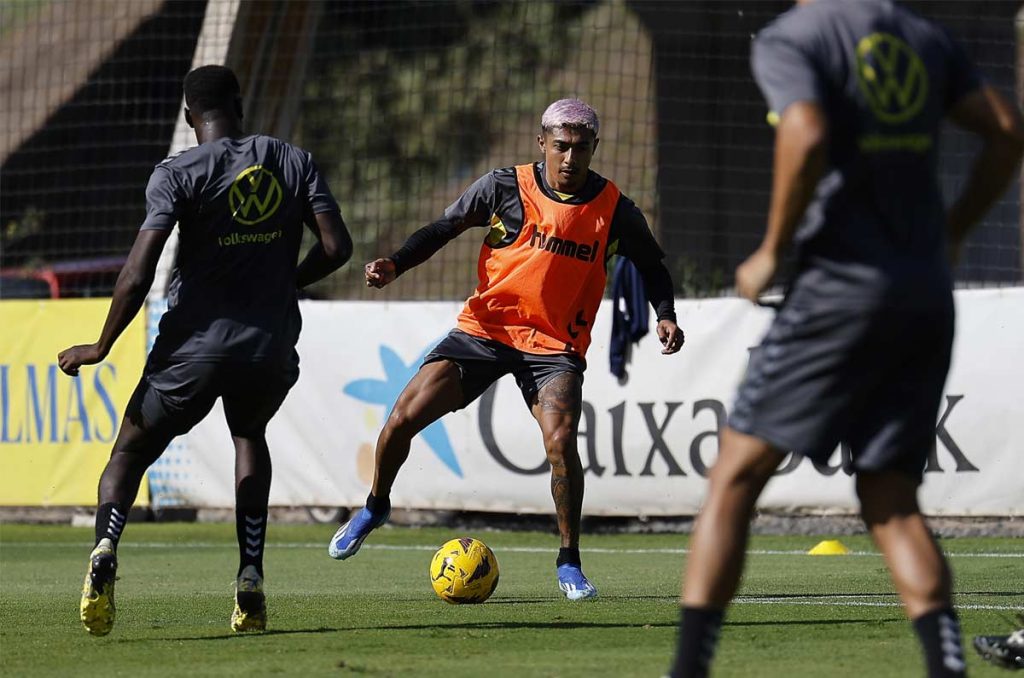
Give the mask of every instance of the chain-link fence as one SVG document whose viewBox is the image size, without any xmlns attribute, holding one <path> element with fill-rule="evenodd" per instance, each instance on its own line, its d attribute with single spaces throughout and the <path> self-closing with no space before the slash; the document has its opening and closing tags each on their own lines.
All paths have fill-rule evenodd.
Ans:
<svg viewBox="0 0 1024 678">
<path fill-rule="evenodd" d="M 181 101 L 181 80 L 190 65 L 206 2 L 199 0 L 114 2 L 109 0 L 0 0 L 0 270 L 0 298 L 35 295 L 32 281 L 43 283 L 47 293 L 63 296 L 108 295 L 144 214 L 144 189 L 152 167 L 166 155 Z M 19 279 L 12 269 L 28 275 Z"/>
<path fill-rule="evenodd" d="M 332 185 L 357 246 L 352 264 L 312 290 L 319 298 L 455 299 L 467 296 L 475 284 L 476 258 L 484 233 L 467 232 L 417 270 L 383 292 L 362 285 L 361 263 L 393 252 L 412 231 L 436 218 L 476 177 L 490 170 L 540 158 L 535 139 L 542 110 L 555 98 L 578 95 L 600 113 L 602 141 L 592 168 L 615 181 L 642 209 L 663 246 L 680 296 L 728 294 L 735 265 L 756 245 L 763 231 L 770 181 L 772 132 L 748 66 L 751 36 L 791 3 L 783 0 L 593 1 L 411 1 L 207 0 L 236 3 L 228 61 L 243 81 L 248 129 L 283 136 L 311 150 Z M 207 2 L 200 0 L 0 0 L 0 140 L 1 267 L 43 269 L 76 264 L 87 269 L 101 259 L 124 257 L 145 211 L 143 190 L 151 167 L 166 155 L 180 106 L 180 80 L 189 67 L 200 31 L 211 29 Z M 1016 1 L 917 1 L 907 5 L 948 25 L 992 83 L 1010 93 L 1017 77 Z M 1021 193 L 1018 185 L 1007 194 L 972 237 L 957 279 L 964 284 L 1021 284 Z M 942 182 L 951 197 L 963 183 L 976 147 L 972 139 L 951 130 L 943 144 Z"/>
</svg>

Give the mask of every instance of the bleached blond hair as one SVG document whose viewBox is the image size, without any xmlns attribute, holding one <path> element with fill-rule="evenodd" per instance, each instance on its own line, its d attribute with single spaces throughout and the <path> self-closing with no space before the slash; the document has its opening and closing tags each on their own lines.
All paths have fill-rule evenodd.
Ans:
<svg viewBox="0 0 1024 678">
<path fill-rule="evenodd" d="M 591 130 L 596 138 L 599 131 L 599 120 L 597 114 L 593 108 L 581 100 L 573 98 L 567 98 L 558 100 L 549 105 L 543 114 L 541 120 L 542 132 L 549 132 L 561 128 L 579 128 Z"/>
</svg>

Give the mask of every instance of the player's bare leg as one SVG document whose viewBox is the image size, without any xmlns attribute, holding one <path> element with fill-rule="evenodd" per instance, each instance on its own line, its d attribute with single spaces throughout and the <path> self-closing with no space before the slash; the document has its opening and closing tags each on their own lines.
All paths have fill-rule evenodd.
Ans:
<svg viewBox="0 0 1024 678">
<path fill-rule="evenodd" d="M 921 640 L 930 677 L 964 675 L 965 666 L 958 621 L 952 605 L 952 578 L 950 570 L 921 513 L 916 498 L 918 482 L 915 477 L 895 471 L 858 474 L 856 489 L 861 502 L 861 512 L 872 537 L 884 556 L 895 586 Z"/>
<path fill-rule="evenodd" d="M 707 675 L 708 667 L 714 650 L 724 611 L 737 589 L 742 573 L 750 522 L 757 498 L 783 458 L 782 453 L 762 439 L 744 434 L 727 427 L 722 432 L 719 457 L 711 471 L 708 493 L 695 526 L 685 572 L 682 598 L 683 616 L 676 658 L 672 673 L 673 678 Z"/>
<path fill-rule="evenodd" d="M 757 498 L 783 458 L 781 453 L 762 439 L 744 434 L 727 427 L 722 432 L 720 454 L 710 473 L 708 493 L 696 523 L 690 543 L 690 554 L 687 560 L 682 603 L 688 607 L 724 609 L 734 595 L 742 573 L 750 522 Z"/>
<path fill-rule="evenodd" d="M 861 514 L 876 544 L 884 555 L 894 583 L 910 617 L 915 618 L 936 609 L 951 605 L 951 577 L 950 570 L 920 512 L 916 499 L 917 482 L 909 476 L 896 472 L 859 474 L 856 485 L 861 504 Z"/>
<path fill-rule="evenodd" d="M 461 374 L 457 365 L 447 359 L 425 364 L 409 382 L 398 398 L 377 440 L 372 494 L 376 497 L 385 499 L 389 496 L 398 471 L 408 458 L 411 442 L 418 433 L 438 419 L 462 405 L 464 399 L 461 383 Z"/>
<path fill-rule="evenodd" d="M 111 456 L 100 478 L 98 495 L 100 505 L 111 503 L 118 505 L 120 511 L 126 513 L 133 505 L 146 470 L 159 458 L 174 436 L 169 433 L 162 433 L 143 428 L 140 422 L 126 415 L 123 420 L 113 447 Z"/>
<path fill-rule="evenodd" d="M 546 455 L 551 468 L 551 489 L 561 541 L 561 546 L 557 562 L 559 587 L 571 601 L 596 596 L 597 590 L 582 573 L 579 550 L 580 527 L 584 487 L 584 475 L 578 451 L 577 438 L 582 401 L 582 385 L 580 376 L 572 372 L 564 372 L 554 377 L 540 389 L 532 407 L 532 412 L 542 431 Z"/>
<path fill-rule="evenodd" d="M 236 534 L 239 548 L 239 565 L 236 580 L 235 604 L 231 619 L 231 627 L 235 632 L 265 631 L 267 620 L 265 596 L 263 589 L 263 558 L 268 518 L 268 506 L 272 475 L 272 463 L 267 443 L 264 435 L 232 436 L 235 449 Z"/>
<path fill-rule="evenodd" d="M 127 416 L 123 420 L 109 460 L 100 478 L 95 531 L 96 540 L 85 579 L 80 604 L 80 619 L 90 634 L 100 636 L 109 634 L 115 621 L 114 589 L 117 567 L 116 549 L 127 520 L 128 511 L 134 503 L 145 471 L 162 454 L 172 436 L 147 430 Z"/>
<path fill-rule="evenodd" d="M 444 415 L 458 408 L 464 401 L 460 370 L 456 364 L 446 359 L 426 364 L 417 373 L 401 393 L 386 421 L 377 441 L 374 478 L 367 504 L 350 520 L 339 528 L 329 544 L 328 553 L 333 559 L 344 560 L 356 554 L 369 532 L 385 522 L 390 514 L 390 492 L 398 472 L 408 457 L 412 440 L 419 432 Z"/>
<path fill-rule="evenodd" d="M 578 426 L 581 412 L 582 388 L 579 376 L 570 372 L 564 372 L 551 379 L 538 393 L 532 408 L 532 412 L 542 431 L 546 455 L 551 468 L 551 491 L 556 511 L 557 521 L 563 548 L 578 548 L 584 487 L 584 476 L 577 445 Z"/>
</svg>

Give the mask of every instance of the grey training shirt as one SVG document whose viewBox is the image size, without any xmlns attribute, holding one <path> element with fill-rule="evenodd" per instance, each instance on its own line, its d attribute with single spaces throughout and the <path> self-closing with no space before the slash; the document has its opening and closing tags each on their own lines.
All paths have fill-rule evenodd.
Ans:
<svg viewBox="0 0 1024 678">
<path fill-rule="evenodd" d="M 948 269 L 945 263 L 945 216 L 937 178 L 937 148 L 941 120 L 955 103 L 979 86 L 979 78 L 965 54 L 944 29 L 887 0 L 819 0 L 787 11 L 758 34 L 752 49 L 752 70 L 775 118 L 796 101 L 818 102 L 827 116 L 829 152 L 827 171 L 796 235 L 802 272 L 813 269 L 841 293 L 855 296 L 921 270 L 948 288 Z"/>
<path fill-rule="evenodd" d="M 235 139 L 223 138 L 194 147 L 165 160 L 155 167 L 147 188 L 147 216 L 141 229 L 170 229 L 179 222 L 180 243 L 169 295 L 169 309 L 162 319 L 152 356 L 161 359 L 244 362 L 284 360 L 292 354 L 301 327 L 295 279 L 303 222 L 312 222 L 314 214 L 339 209 L 309 153 L 273 137 L 253 135 Z"/>
</svg>

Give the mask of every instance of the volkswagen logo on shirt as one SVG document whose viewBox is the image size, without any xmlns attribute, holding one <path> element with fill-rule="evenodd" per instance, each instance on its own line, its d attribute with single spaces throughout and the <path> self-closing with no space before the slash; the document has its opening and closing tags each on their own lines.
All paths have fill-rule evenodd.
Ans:
<svg viewBox="0 0 1024 678">
<path fill-rule="evenodd" d="M 870 109 L 877 119 L 888 124 L 898 124 L 908 121 L 921 111 L 927 99 L 929 81 L 927 69 L 919 56 L 906 42 L 895 36 L 884 33 L 874 33 L 861 39 L 856 50 L 857 64 L 856 71 L 859 85 Z"/>
<path fill-rule="evenodd" d="M 254 225 L 264 221 L 274 215 L 281 203 L 283 194 L 280 184 L 272 172 L 260 165 L 255 165 L 247 168 L 237 175 L 229 191 L 229 203 L 233 220 L 246 225 Z"/>
</svg>

